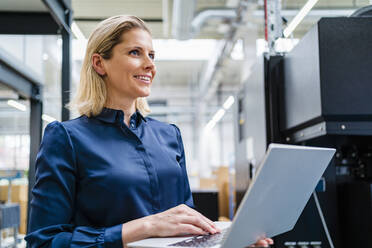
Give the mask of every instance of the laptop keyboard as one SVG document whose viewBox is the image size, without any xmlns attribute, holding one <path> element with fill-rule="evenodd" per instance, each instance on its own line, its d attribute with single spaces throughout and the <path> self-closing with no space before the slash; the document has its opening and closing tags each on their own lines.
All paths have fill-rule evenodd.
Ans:
<svg viewBox="0 0 372 248">
<path fill-rule="evenodd" d="M 221 243 L 224 241 L 226 232 L 228 231 L 228 227 L 227 229 L 223 229 L 220 233 L 206 235 L 200 236 L 196 236 L 186 240 L 172 244 L 168 245 L 170 246 L 185 247 L 210 247 Z"/>
</svg>

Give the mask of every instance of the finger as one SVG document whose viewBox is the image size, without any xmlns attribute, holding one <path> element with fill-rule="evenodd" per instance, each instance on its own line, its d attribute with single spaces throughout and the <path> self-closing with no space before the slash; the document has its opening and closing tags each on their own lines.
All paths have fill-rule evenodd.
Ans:
<svg viewBox="0 0 372 248">
<path fill-rule="evenodd" d="M 198 216 L 192 215 L 194 216 L 189 215 L 185 215 L 183 216 L 179 216 L 179 222 L 182 223 L 191 224 L 200 228 L 210 233 L 216 233 L 216 231 L 206 222 Z"/>
<path fill-rule="evenodd" d="M 269 244 L 268 243 L 265 239 L 260 239 L 262 240 L 258 240 L 254 245 L 260 247 L 268 247 Z"/>
<path fill-rule="evenodd" d="M 217 226 L 213 223 L 214 222 L 210 220 L 198 212 L 194 210 L 193 209 L 193 214 L 206 223 L 212 231 L 209 231 L 213 234 L 219 232 L 221 231 L 217 228 Z"/>
<path fill-rule="evenodd" d="M 265 241 L 270 245 L 274 244 L 274 241 L 270 238 L 265 238 Z"/>
<path fill-rule="evenodd" d="M 177 206 L 175 210 L 176 210 L 178 214 L 185 214 L 191 216 L 196 216 L 207 224 L 209 227 L 204 230 L 207 230 L 209 232 L 214 234 L 215 233 L 219 231 L 215 226 L 213 222 L 207 218 L 200 214 L 200 213 L 184 204 L 180 204 L 182 205 Z"/>
<path fill-rule="evenodd" d="M 212 227 L 210 228 L 213 228 L 215 232 L 220 232 L 221 230 L 217 227 L 215 223 L 197 211 L 191 208 L 190 209 L 189 207 L 188 212 L 191 215 L 195 215 L 202 219 Z"/>
<path fill-rule="evenodd" d="M 214 222 L 200 213 L 194 210 L 198 215 L 202 218 L 210 225 L 216 230 L 221 231 Z"/>
<path fill-rule="evenodd" d="M 208 233 L 202 229 L 194 225 L 190 224 L 179 224 L 177 232 L 177 235 L 190 235 L 188 234 L 195 235 L 207 235 Z"/>
</svg>

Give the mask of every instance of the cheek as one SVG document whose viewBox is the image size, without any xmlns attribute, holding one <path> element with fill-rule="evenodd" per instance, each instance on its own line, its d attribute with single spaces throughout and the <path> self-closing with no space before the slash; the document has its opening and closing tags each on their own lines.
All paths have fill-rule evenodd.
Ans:
<svg viewBox="0 0 372 248">
<path fill-rule="evenodd" d="M 133 72 L 139 69 L 140 67 L 141 69 L 141 62 L 139 60 L 133 59 L 128 61 L 122 65 L 124 69 L 125 70 L 129 72 Z"/>
</svg>

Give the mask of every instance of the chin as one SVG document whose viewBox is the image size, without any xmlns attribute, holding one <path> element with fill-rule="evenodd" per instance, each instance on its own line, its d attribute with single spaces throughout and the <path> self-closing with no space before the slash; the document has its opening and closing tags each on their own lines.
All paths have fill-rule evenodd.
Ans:
<svg viewBox="0 0 372 248">
<path fill-rule="evenodd" d="M 141 90 L 140 94 L 139 92 L 139 97 L 148 97 L 150 95 L 151 91 L 150 89 L 146 90 Z"/>
<path fill-rule="evenodd" d="M 146 94 L 146 96 L 149 96 L 151 93 L 151 87 L 150 86 L 148 87 L 147 88 L 143 90 L 144 94 Z"/>
</svg>

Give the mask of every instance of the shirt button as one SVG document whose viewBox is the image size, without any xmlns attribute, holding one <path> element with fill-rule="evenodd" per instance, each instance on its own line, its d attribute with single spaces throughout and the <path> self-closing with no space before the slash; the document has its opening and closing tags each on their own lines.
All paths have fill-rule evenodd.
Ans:
<svg viewBox="0 0 372 248">
<path fill-rule="evenodd" d="M 135 127 L 134 123 L 132 123 L 130 124 L 131 128 L 134 128 Z"/>
</svg>

